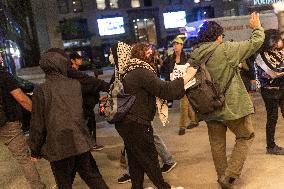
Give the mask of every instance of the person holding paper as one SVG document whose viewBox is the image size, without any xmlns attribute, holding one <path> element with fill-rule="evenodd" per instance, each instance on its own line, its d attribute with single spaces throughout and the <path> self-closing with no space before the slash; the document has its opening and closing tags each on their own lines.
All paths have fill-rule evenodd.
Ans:
<svg viewBox="0 0 284 189">
<path fill-rule="evenodd" d="M 261 90 L 261 94 L 264 101 L 267 113 L 266 134 L 266 138 L 267 146 L 266 148 L 267 154 L 284 155 L 284 148 L 283 148 L 275 144 L 275 130 L 277 122 L 278 116 L 278 108 L 280 107 L 282 113 L 282 117 L 284 117 L 284 58 L 283 41 L 281 38 L 281 34 L 278 30 L 274 29 L 270 29 L 265 31 L 265 40 L 255 61 L 257 70 L 257 80 L 259 84 Z"/>
<path fill-rule="evenodd" d="M 174 53 L 168 56 L 169 57 L 165 60 L 165 64 L 168 75 L 166 78 L 167 81 L 172 80 L 175 78 L 182 77 L 186 72 L 187 66 L 188 68 L 189 64 L 185 64 L 188 58 L 188 54 L 187 54 L 183 51 L 183 47 L 184 41 L 180 36 L 177 36 L 173 41 L 172 43 L 174 48 Z M 179 126 L 180 128 L 178 134 L 180 135 L 184 135 L 187 127 L 189 129 L 198 126 L 198 122 L 194 111 L 189 103 L 189 102 L 186 96 L 184 96 L 180 101 L 180 117 Z M 170 108 L 172 102 L 170 100 L 169 102 L 169 106 Z M 187 124 L 189 119 L 190 123 L 188 126 Z"/>
</svg>

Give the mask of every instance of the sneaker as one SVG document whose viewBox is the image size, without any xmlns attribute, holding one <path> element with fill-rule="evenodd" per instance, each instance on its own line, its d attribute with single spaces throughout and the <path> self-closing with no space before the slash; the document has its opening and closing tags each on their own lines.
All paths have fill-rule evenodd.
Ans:
<svg viewBox="0 0 284 189">
<path fill-rule="evenodd" d="M 235 178 L 230 177 L 220 176 L 222 177 L 218 179 L 218 183 L 219 183 L 222 189 L 234 189 L 233 183 L 234 185 Z"/>
<path fill-rule="evenodd" d="M 168 108 L 172 108 L 173 104 L 172 102 L 168 102 Z"/>
<path fill-rule="evenodd" d="M 179 134 L 180 135 L 184 135 L 185 133 L 185 128 L 180 128 L 179 131 L 178 135 Z"/>
<path fill-rule="evenodd" d="M 279 146 L 276 145 L 272 148 L 267 148 L 267 154 L 282 155 L 284 155 L 284 148 L 283 148 Z"/>
<path fill-rule="evenodd" d="M 161 169 L 162 174 L 163 173 L 167 173 L 171 171 L 177 164 L 177 162 L 172 163 L 174 164 L 164 164 Z"/>
<path fill-rule="evenodd" d="M 118 179 L 118 183 L 121 184 L 128 183 L 126 182 L 131 182 L 131 180 L 130 176 L 131 175 L 125 174 L 123 176 Z"/>
<path fill-rule="evenodd" d="M 29 137 L 29 131 L 25 131 L 24 134 L 25 137 Z"/>
<path fill-rule="evenodd" d="M 199 124 L 197 123 L 190 123 L 187 127 L 187 129 L 192 129 L 199 126 Z"/>
<path fill-rule="evenodd" d="M 103 149 L 105 147 L 102 145 L 95 144 L 92 148 L 93 151 L 99 151 Z"/>
</svg>

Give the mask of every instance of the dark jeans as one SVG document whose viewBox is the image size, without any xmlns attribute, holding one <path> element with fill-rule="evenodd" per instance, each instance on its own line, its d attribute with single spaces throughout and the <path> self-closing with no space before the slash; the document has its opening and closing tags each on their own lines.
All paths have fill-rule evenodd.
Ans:
<svg viewBox="0 0 284 189">
<path fill-rule="evenodd" d="M 80 176 L 91 189 L 109 189 L 102 177 L 96 164 L 96 162 L 90 152 L 87 152 L 82 154 L 61 160 L 53 162 L 50 162 L 51 168 L 54 175 L 57 186 L 58 189 L 72 189 L 72 185 L 76 174 L 76 172 L 78 172 Z"/>
<path fill-rule="evenodd" d="M 96 122 L 95 113 L 93 113 L 89 115 L 88 118 L 87 125 L 91 136 L 95 143 L 96 143 Z"/>
<path fill-rule="evenodd" d="M 278 118 L 278 110 L 279 106 L 282 113 L 282 117 L 284 118 L 284 90 L 271 89 L 267 89 L 263 88 L 261 90 L 262 97 L 264 101 L 266 109 L 267 115 L 266 132 L 267 148 L 272 148 L 276 145 L 275 142 L 275 130 Z"/>
<path fill-rule="evenodd" d="M 158 158 L 158 154 L 155 147 L 154 143 L 153 130 L 151 125 L 147 125 L 139 124 L 133 121 L 129 120 L 125 120 L 122 122 L 116 123 L 115 127 L 119 134 L 123 138 L 127 154 L 128 159 L 129 171 L 132 183 L 131 189 L 143 189 L 144 174 L 145 172 L 155 186 L 159 189 L 171 189 L 170 185 L 164 181 L 160 168 Z"/>
</svg>

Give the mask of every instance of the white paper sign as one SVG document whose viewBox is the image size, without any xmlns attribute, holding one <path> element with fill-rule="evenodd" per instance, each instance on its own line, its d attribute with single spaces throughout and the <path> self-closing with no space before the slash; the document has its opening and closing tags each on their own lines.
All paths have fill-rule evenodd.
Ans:
<svg viewBox="0 0 284 189">
<path fill-rule="evenodd" d="M 190 65 L 191 64 L 187 63 L 184 65 L 178 65 L 176 64 L 174 68 L 172 73 L 170 75 L 170 79 L 171 81 L 180 77 L 181 77 L 185 76 L 187 69 Z"/>
</svg>

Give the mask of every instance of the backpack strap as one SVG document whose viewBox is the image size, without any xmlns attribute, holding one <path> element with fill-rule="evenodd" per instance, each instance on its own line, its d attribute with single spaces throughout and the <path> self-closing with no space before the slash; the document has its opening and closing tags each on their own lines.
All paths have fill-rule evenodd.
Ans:
<svg viewBox="0 0 284 189">
<path fill-rule="evenodd" d="M 213 82 L 213 80 L 210 74 L 206 68 L 206 65 L 210 58 L 213 54 L 217 48 L 219 46 L 217 45 L 213 50 L 208 53 L 205 57 L 201 59 L 201 63 L 200 66 L 204 72 L 206 78 L 211 81 Z M 224 88 L 223 91 L 220 91 L 222 95 L 223 94 L 226 92 L 230 85 L 232 80 L 236 73 L 236 70 L 234 70 L 234 71 Z"/>
</svg>

